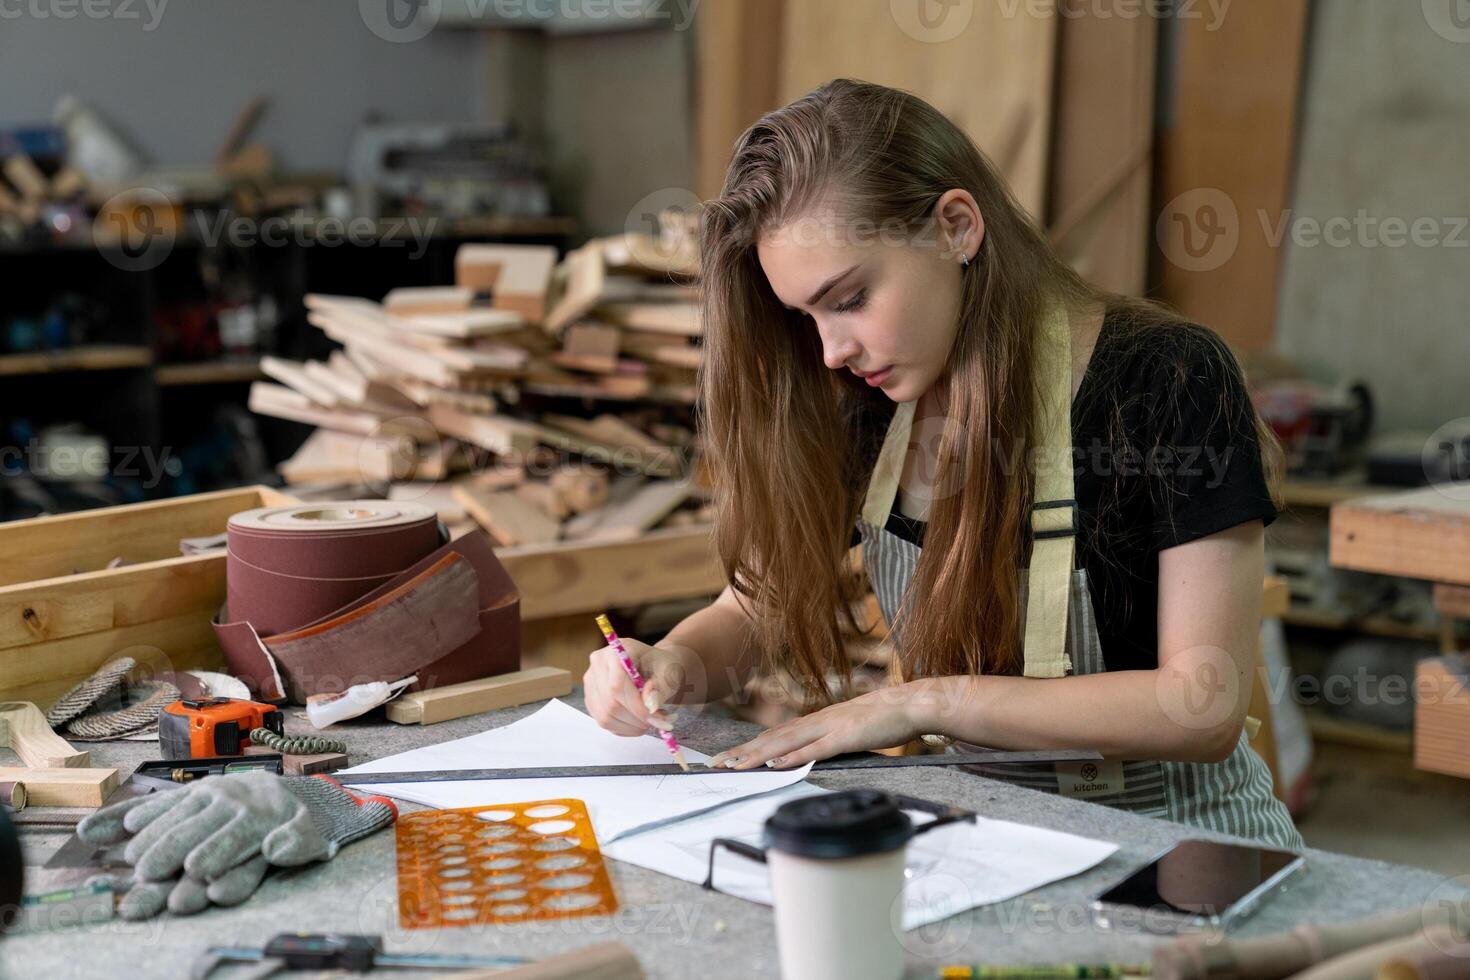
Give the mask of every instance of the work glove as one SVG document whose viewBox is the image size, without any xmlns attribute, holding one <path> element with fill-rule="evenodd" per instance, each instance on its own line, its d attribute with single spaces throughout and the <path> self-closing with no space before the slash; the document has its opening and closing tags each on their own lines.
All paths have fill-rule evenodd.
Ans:
<svg viewBox="0 0 1470 980">
<path fill-rule="evenodd" d="M 207 777 L 179 791 L 165 791 L 104 807 L 78 824 L 78 837 L 95 844 L 113 844 L 133 835 L 123 850 L 124 860 L 134 868 L 133 881 L 118 910 L 124 918 L 145 918 L 166 907 L 182 915 L 199 911 L 211 904 L 239 904 L 252 894 L 271 865 L 289 867 L 332 858 L 340 847 L 393 823 L 397 814 L 395 804 L 383 797 L 358 798 L 326 776 L 288 777 L 257 771 Z"/>
<path fill-rule="evenodd" d="M 240 904 L 252 895 L 271 866 L 262 854 L 257 856 L 233 868 L 212 882 L 199 881 L 185 874 L 163 881 L 146 881 L 135 875 L 107 874 L 94 877 L 88 883 L 102 881 L 110 885 L 113 891 L 123 895 L 117 910 L 119 917 L 128 920 L 147 919 L 160 913 L 166 908 L 177 915 L 189 915 L 203 910 L 211 905 L 226 907 Z"/>
</svg>

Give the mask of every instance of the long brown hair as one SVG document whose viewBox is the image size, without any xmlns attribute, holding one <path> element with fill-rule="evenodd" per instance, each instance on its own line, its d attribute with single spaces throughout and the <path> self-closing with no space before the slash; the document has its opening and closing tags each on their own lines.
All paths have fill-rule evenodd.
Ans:
<svg viewBox="0 0 1470 980">
<path fill-rule="evenodd" d="M 1033 492 L 1029 467 L 1015 464 L 1032 437 L 1034 337 L 1050 296 L 1076 311 L 1100 304 L 1140 327 L 1180 321 L 1158 305 L 1098 292 L 1058 258 L 996 170 L 969 138 L 931 105 L 899 89 L 839 78 L 758 120 L 737 141 L 720 196 L 703 206 L 701 234 L 705 356 L 700 378 L 703 429 L 716 492 L 715 546 L 733 590 L 749 604 L 768 663 L 780 662 L 801 686 L 808 709 L 832 701 L 826 678 L 839 677 L 842 697 L 852 694 L 843 631 L 860 629 L 852 610 L 858 586 L 847 572 L 846 556 L 875 450 L 895 409 L 885 396 L 844 373 L 825 368 L 818 334 L 775 296 L 760 266 L 755 247 L 760 236 L 831 200 L 846 222 L 933 236 L 934 204 L 951 187 L 971 192 L 986 223 L 980 251 L 964 274 L 957 334 L 941 381 L 947 401 L 925 547 L 899 614 L 900 659 L 907 677 L 1018 672 L 1020 661 L 1018 591 Z M 912 597 L 945 597 L 943 601 L 911 602 Z"/>
</svg>

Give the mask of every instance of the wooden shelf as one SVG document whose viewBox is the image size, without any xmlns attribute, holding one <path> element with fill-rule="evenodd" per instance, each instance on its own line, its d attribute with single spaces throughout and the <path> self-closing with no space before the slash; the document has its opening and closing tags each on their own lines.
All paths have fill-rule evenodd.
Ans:
<svg viewBox="0 0 1470 980">
<path fill-rule="evenodd" d="M 1297 607 L 1288 609 L 1281 619 L 1286 625 L 1358 633 L 1376 636 L 1437 642 L 1439 638 L 1438 632 L 1430 628 L 1403 623 L 1389 618 L 1372 616 L 1357 618 L 1331 612 Z"/>
<path fill-rule="evenodd" d="M 1413 737 L 1411 732 L 1393 730 L 1365 723 L 1333 717 L 1320 710 L 1306 710 L 1306 716 L 1309 730 L 1314 739 L 1358 747 L 1411 755 L 1413 750 Z"/>
<path fill-rule="evenodd" d="M 148 366 L 152 361 L 152 353 L 146 346 L 96 345 L 56 351 L 4 355 L 0 357 L 0 376 L 15 376 L 80 371 L 113 370 Z"/>
<path fill-rule="evenodd" d="M 242 383 L 264 379 L 267 375 L 261 370 L 258 358 L 241 358 L 206 362 L 158 365 L 155 375 L 157 384 L 162 387 L 236 383 Z"/>
<path fill-rule="evenodd" d="M 1361 471 L 1350 471 L 1339 478 L 1328 480 L 1289 479 L 1283 482 L 1282 491 L 1287 507 L 1316 508 L 1327 509 L 1335 504 L 1377 494 L 1390 493 L 1399 488 L 1392 488 L 1373 485 L 1366 482 L 1366 475 Z"/>
</svg>

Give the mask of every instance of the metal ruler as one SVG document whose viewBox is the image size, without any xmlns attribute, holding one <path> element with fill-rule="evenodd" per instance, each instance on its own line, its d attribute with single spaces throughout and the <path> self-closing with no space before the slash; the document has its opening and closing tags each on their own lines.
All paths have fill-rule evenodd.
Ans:
<svg viewBox="0 0 1470 980">
<path fill-rule="evenodd" d="M 736 770 L 693 763 L 688 773 L 675 763 L 569 767 L 540 767 L 402 772 L 336 773 L 333 778 L 346 785 L 360 785 L 485 780 L 650 775 L 711 775 L 768 770 Z M 999 751 L 893 756 L 869 753 L 852 753 L 835 756 L 814 763 L 812 771 L 971 765 L 1024 765 L 1042 763 L 1102 761 L 1102 755 L 1093 750 L 1045 750 L 1041 751 Z"/>
</svg>

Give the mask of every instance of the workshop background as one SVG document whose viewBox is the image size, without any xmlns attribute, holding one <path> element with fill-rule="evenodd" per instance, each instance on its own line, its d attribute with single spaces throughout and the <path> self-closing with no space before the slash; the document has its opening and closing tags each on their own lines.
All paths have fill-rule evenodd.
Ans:
<svg viewBox="0 0 1470 980">
<path fill-rule="evenodd" d="M 931 8 L 899 0 L 427 0 L 421 3 L 0 0 L 0 520 L 179 499 L 151 532 L 118 518 L 79 535 L 0 536 L 0 698 L 48 702 L 126 645 L 153 644 L 184 666 L 219 662 L 205 609 L 84 624 L 61 634 L 9 619 L 38 580 L 176 555 L 178 537 L 222 532 L 222 514 L 277 500 L 384 498 L 429 502 L 455 535 L 486 529 L 522 593 L 523 663 L 580 668 L 600 640 L 590 614 L 611 607 L 628 633 L 650 640 L 719 591 L 722 576 L 708 557 L 708 494 L 695 426 L 698 260 L 690 216 L 719 188 L 733 139 L 760 114 L 841 75 L 903 87 L 934 103 L 977 140 L 1066 257 L 1102 287 L 1159 298 L 1221 333 L 1241 355 L 1259 406 L 1290 452 L 1287 510 L 1271 530 L 1257 741 L 1309 845 L 1439 869 L 1470 864 L 1470 706 L 1417 703 L 1413 693 L 1454 673 L 1470 616 L 1470 484 L 1470 406 L 1470 180 L 1470 19 L 1461 0 L 964 0 Z M 731 711 L 768 722 L 788 711 L 773 677 L 734 700 Z M 871 684 L 883 684 L 888 658 L 881 627 L 851 645 Z M 1381 500 L 1433 482 L 1407 509 Z M 591 477 L 583 458 L 617 461 Z M 485 298 L 502 316 L 471 316 Z"/>
</svg>

